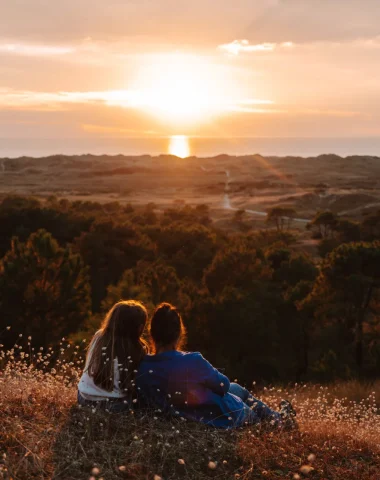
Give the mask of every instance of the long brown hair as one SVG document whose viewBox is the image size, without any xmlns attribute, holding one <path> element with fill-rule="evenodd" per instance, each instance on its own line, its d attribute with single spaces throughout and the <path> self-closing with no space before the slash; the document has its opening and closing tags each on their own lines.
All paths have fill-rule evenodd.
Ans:
<svg viewBox="0 0 380 480">
<path fill-rule="evenodd" d="M 93 379 L 95 384 L 105 390 L 111 392 L 114 388 L 114 361 L 117 357 L 120 379 L 120 389 L 127 396 L 133 392 L 135 373 L 143 357 L 148 351 L 148 344 L 140 337 L 145 326 L 148 317 L 146 309 L 140 302 L 130 300 L 116 303 L 108 312 L 99 330 L 94 336 L 89 346 L 87 355 L 88 359 L 87 372 Z"/>
<path fill-rule="evenodd" d="M 186 329 L 179 311 L 172 305 L 168 303 L 161 303 L 156 309 L 152 317 L 150 324 L 150 334 L 153 341 L 153 348 L 156 354 L 159 348 L 164 348 L 172 344 L 176 343 L 176 349 L 181 350 L 184 346 L 186 342 Z"/>
</svg>

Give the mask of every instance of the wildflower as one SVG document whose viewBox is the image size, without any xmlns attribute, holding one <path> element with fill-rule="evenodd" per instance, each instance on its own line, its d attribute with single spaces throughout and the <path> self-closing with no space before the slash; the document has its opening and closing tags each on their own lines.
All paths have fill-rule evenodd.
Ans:
<svg viewBox="0 0 380 480">
<path fill-rule="evenodd" d="M 178 459 L 178 464 L 183 465 L 185 465 L 185 463 L 184 459 Z"/>
<path fill-rule="evenodd" d="M 310 472 L 314 470 L 314 468 L 308 465 L 304 465 L 300 468 L 300 472 L 305 475 L 309 474 Z"/>
<path fill-rule="evenodd" d="M 92 469 L 92 475 L 96 476 L 99 475 L 100 471 L 99 468 L 95 467 Z"/>
<path fill-rule="evenodd" d="M 163 480 L 161 479 L 163 478 L 158 475 L 154 475 L 154 480 Z"/>
<path fill-rule="evenodd" d="M 228 463 L 227 460 L 223 460 L 223 464 L 226 465 Z"/>
<path fill-rule="evenodd" d="M 311 463 L 315 461 L 316 458 L 315 454 L 311 453 L 308 457 L 308 461 Z"/>
<path fill-rule="evenodd" d="M 301 479 L 300 475 L 296 473 L 295 475 L 294 473 L 293 480 L 300 480 Z"/>
<path fill-rule="evenodd" d="M 215 470 L 217 466 L 217 462 L 210 461 L 208 464 L 208 468 L 212 470 Z"/>
<path fill-rule="evenodd" d="M 126 467 L 124 466 L 119 466 L 119 471 L 121 472 L 125 472 L 126 471 Z"/>
</svg>

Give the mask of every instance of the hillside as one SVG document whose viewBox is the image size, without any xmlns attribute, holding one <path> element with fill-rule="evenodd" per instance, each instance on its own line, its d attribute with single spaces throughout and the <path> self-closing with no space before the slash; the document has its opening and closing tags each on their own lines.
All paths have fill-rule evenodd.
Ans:
<svg viewBox="0 0 380 480">
<path fill-rule="evenodd" d="M 99 479 L 109 480 L 126 479 L 141 480 L 178 479 L 199 480 L 208 478 L 231 479 L 293 479 L 310 478 L 322 480 L 378 480 L 380 468 L 380 417 L 378 413 L 380 385 L 365 386 L 354 382 L 327 387 L 307 385 L 296 385 L 289 389 L 272 388 L 255 393 L 274 407 L 282 397 L 289 398 L 297 409 L 300 431 L 291 433 L 264 433 L 250 426 L 236 431 L 221 431 L 175 419 L 169 421 L 156 412 L 132 412 L 122 415 L 112 415 L 76 406 L 76 381 L 81 368 L 74 365 L 82 361 L 59 360 L 52 369 L 49 353 L 41 351 L 35 355 L 43 366 L 38 371 L 31 367 L 26 353 L 17 354 L 13 351 L 1 351 L 0 396 L 0 478 L 7 480 L 54 479 L 59 480 Z"/>
<path fill-rule="evenodd" d="M 0 194 L 22 194 L 44 196 L 54 195 L 75 200 L 94 200 L 102 203 L 112 200 L 139 205 L 153 202 L 162 209 L 172 205 L 174 201 L 186 202 L 191 205 L 207 203 L 212 211 L 213 218 L 218 219 L 230 214 L 224 200 L 228 180 L 228 191 L 230 203 L 233 207 L 250 210 L 252 215 L 260 220 L 260 215 L 253 212 L 264 212 L 273 205 L 279 204 L 294 207 L 300 218 L 310 219 L 317 210 L 329 209 L 335 213 L 358 219 L 365 213 L 370 213 L 379 209 L 380 203 L 379 183 L 380 173 L 380 161 L 379 157 L 361 156 L 341 157 L 334 155 L 324 155 L 309 158 L 295 157 L 266 157 L 255 155 L 237 157 L 225 155 L 207 158 L 191 157 L 184 159 L 168 155 L 153 157 L 147 155 L 135 157 L 127 156 L 96 156 L 92 155 L 72 156 L 56 155 L 44 158 L 25 157 L 14 159 L 0 159 Z"/>
</svg>

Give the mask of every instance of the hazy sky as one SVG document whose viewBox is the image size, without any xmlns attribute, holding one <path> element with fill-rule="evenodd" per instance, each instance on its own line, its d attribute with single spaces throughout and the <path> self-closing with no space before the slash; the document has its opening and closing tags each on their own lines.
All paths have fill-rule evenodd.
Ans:
<svg viewBox="0 0 380 480">
<path fill-rule="evenodd" d="M 380 0 L 372 0 L 173 0 L 0 0 L 0 138 L 47 137 L 112 137 L 190 134 L 209 136 L 299 136 L 303 137 L 380 136 Z"/>
</svg>

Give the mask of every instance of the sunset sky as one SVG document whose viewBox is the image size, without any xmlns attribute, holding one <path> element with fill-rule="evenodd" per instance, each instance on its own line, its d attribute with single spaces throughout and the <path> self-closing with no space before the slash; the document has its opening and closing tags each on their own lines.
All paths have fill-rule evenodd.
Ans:
<svg viewBox="0 0 380 480">
<path fill-rule="evenodd" d="M 380 0 L 202 0 L 64 0 L 0 0 L 0 138 L 30 138 L 133 137 L 169 135 L 303 137 L 363 137 L 380 135 Z"/>
</svg>

